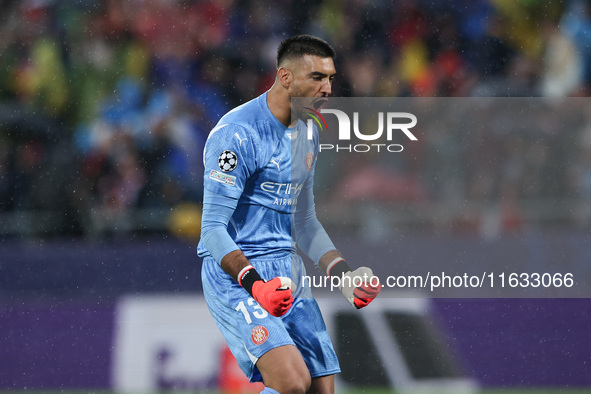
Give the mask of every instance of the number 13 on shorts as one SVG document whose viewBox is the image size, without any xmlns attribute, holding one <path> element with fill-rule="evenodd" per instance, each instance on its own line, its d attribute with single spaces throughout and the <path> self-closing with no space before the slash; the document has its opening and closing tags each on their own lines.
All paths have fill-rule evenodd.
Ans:
<svg viewBox="0 0 591 394">
<path fill-rule="evenodd" d="M 255 318 L 262 319 L 266 318 L 268 316 L 268 312 L 263 309 L 251 296 L 247 302 L 248 306 L 242 301 L 236 306 L 235 310 L 241 312 L 246 320 L 247 324 L 251 324 L 252 322 L 251 314 L 249 311 L 250 308 L 252 310 L 252 314 Z"/>
</svg>

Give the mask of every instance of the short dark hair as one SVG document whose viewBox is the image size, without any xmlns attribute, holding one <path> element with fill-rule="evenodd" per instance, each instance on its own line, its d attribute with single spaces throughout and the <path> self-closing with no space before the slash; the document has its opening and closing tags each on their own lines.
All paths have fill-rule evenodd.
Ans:
<svg viewBox="0 0 591 394">
<path fill-rule="evenodd" d="M 305 55 L 309 55 L 318 56 L 322 58 L 331 58 L 334 60 L 336 54 L 333 48 L 325 41 L 317 37 L 310 35 L 303 34 L 287 38 L 279 45 L 277 52 L 277 66 L 279 67 L 284 61 L 288 59 L 302 57 Z"/>
</svg>

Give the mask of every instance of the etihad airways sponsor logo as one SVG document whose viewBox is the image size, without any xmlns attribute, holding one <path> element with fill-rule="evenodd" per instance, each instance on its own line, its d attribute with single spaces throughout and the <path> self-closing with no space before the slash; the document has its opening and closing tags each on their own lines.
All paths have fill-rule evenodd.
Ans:
<svg viewBox="0 0 591 394">
<path fill-rule="evenodd" d="M 266 192 L 275 194 L 292 195 L 297 195 L 301 190 L 304 184 L 292 183 L 285 183 L 267 182 L 263 182 L 260 186 L 262 190 Z"/>
<path fill-rule="evenodd" d="M 273 205 L 286 206 L 297 205 L 297 198 L 304 184 L 292 183 L 262 182 L 260 186 L 262 190 L 268 193 L 275 195 L 274 197 Z"/>
</svg>

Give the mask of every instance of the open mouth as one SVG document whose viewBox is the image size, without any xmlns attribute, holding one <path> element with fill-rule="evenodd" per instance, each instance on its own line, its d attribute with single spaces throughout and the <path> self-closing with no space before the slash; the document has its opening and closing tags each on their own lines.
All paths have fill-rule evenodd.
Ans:
<svg viewBox="0 0 591 394">
<path fill-rule="evenodd" d="M 314 100 L 313 105 L 314 109 L 318 110 L 321 107 L 328 101 L 328 99 L 324 97 L 322 97 Z"/>
</svg>

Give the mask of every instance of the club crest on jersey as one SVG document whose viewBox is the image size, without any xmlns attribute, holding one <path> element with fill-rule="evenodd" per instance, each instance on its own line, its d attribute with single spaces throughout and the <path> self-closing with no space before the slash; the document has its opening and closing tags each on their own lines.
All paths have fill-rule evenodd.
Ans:
<svg viewBox="0 0 591 394">
<path fill-rule="evenodd" d="M 310 171 L 313 163 L 314 158 L 314 154 L 312 152 L 308 152 L 306 156 L 306 167 L 308 171 Z"/>
<path fill-rule="evenodd" d="M 260 345 L 264 343 L 265 343 L 269 336 L 269 333 L 266 327 L 260 325 L 255 327 L 254 327 L 251 332 L 251 338 L 254 344 L 256 345 Z"/>
<path fill-rule="evenodd" d="M 224 150 L 218 158 L 218 165 L 221 170 L 225 172 L 229 172 L 235 169 L 238 162 L 238 158 L 235 152 L 228 150 Z"/>
</svg>

